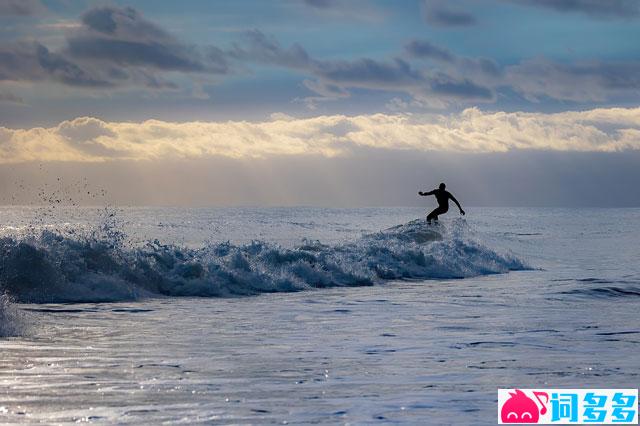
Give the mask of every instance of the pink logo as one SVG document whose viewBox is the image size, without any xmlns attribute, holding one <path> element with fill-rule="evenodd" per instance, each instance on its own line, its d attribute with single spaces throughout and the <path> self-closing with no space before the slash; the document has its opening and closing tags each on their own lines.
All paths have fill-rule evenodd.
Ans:
<svg viewBox="0 0 640 426">
<path fill-rule="evenodd" d="M 525 393 L 518 389 L 515 389 L 515 393 L 509 392 L 510 397 L 503 405 L 501 411 L 501 421 L 504 423 L 537 423 L 539 419 L 540 414 L 544 415 L 547 411 L 546 404 L 549 399 L 547 392 L 533 392 L 535 397 L 540 404 L 540 410 L 534 400 L 525 395 Z M 546 398 L 544 404 L 540 398 L 542 396 Z"/>
</svg>

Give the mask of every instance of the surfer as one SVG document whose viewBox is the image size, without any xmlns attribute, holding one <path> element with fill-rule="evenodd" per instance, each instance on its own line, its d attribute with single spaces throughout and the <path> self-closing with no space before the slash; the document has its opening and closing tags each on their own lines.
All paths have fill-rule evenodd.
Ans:
<svg viewBox="0 0 640 426">
<path fill-rule="evenodd" d="M 447 212 L 449 207 L 449 198 L 458 206 L 461 215 L 465 215 L 464 211 L 455 197 L 449 192 L 445 190 L 446 186 L 445 183 L 440 183 L 439 188 L 428 192 L 417 192 L 421 196 L 425 196 L 434 195 L 438 203 L 438 207 L 431 212 L 427 217 L 427 223 L 431 224 L 431 220 L 438 221 L 438 215 L 443 214 Z"/>
</svg>

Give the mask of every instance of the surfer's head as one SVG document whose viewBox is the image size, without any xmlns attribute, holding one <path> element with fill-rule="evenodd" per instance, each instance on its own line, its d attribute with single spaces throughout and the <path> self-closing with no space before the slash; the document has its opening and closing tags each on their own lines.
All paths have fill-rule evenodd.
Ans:
<svg viewBox="0 0 640 426">
<path fill-rule="evenodd" d="M 442 190 L 444 190 L 446 187 L 445 183 L 440 183 L 439 185 L 439 189 Z"/>
</svg>

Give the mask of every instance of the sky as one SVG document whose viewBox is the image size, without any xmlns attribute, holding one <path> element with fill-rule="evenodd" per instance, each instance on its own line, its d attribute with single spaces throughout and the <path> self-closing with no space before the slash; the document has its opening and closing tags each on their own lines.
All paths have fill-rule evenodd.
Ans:
<svg viewBox="0 0 640 426">
<path fill-rule="evenodd" d="M 64 194 L 64 202 L 134 205 L 323 205 L 327 206 L 424 205 L 415 193 L 445 181 L 463 204 L 482 206 L 640 206 L 640 43 L 640 0 L 299 0 L 177 1 L 0 0 L 0 204 L 42 203 L 52 194 Z"/>
</svg>

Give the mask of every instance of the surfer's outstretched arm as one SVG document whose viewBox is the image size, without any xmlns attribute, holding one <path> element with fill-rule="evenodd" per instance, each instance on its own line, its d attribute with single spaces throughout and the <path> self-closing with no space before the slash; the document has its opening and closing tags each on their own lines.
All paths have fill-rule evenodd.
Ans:
<svg viewBox="0 0 640 426">
<path fill-rule="evenodd" d="M 423 192 L 421 191 L 417 193 L 421 196 L 426 196 L 433 195 L 435 191 L 436 190 L 431 190 L 433 191 L 425 192 Z"/>
<path fill-rule="evenodd" d="M 456 204 L 460 211 L 460 214 L 464 216 L 465 215 L 465 211 L 464 211 L 459 203 L 455 197 L 451 194 L 449 194 L 451 200 Z"/>
</svg>

